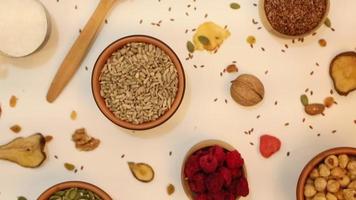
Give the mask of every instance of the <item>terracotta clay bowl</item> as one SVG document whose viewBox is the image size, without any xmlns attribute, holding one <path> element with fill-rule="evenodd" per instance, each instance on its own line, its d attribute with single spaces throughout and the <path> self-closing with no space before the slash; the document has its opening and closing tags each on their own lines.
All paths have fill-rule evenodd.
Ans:
<svg viewBox="0 0 356 200">
<path fill-rule="evenodd" d="M 104 191 L 98 187 L 89 183 L 78 181 L 68 181 L 70 182 L 65 182 L 57 184 L 51 187 L 44 192 L 39 196 L 37 200 L 47 200 L 55 193 L 59 191 L 64 190 L 71 188 L 79 188 L 88 190 L 94 193 L 103 200 L 112 200 L 112 198 Z"/>
<path fill-rule="evenodd" d="M 182 102 L 185 90 L 185 76 L 184 72 L 183 67 L 178 57 L 172 49 L 168 45 L 161 41 L 155 38 L 149 36 L 139 35 L 134 35 L 122 38 L 114 42 L 107 47 L 101 54 L 96 62 L 93 70 L 91 83 L 92 85 L 92 92 L 97 105 L 103 114 L 110 120 L 117 125 L 124 128 L 132 130 L 144 130 L 153 128 L 158 126 L 162 124 L 168 120 L 175 113 Z M 106 106 L 104 98 L 100 94 L 100 87 L 99 78 L 101 74 L 102 70 L 110 56 L 115 52 L 120 49 L 125 45 L 134 42 L 140 42 L 144 43 L 151 44 L 158 47 L 166 53 L 171 59 L 177 70 L 178 74 L 178 89 L 176 97 L 171 106 L 164 114 L 157 119 L 153 121 L 143 123 L 137 125 L 120 119 L 116 117 L 112 111 Z"/>
<path fill-rule="evenodd" d="M 328 0 L 326 1 L 327 5 L 326 10 L 322 19 L 318 25 L 313 29 L 308 32 L 305 33 L 300 35 L 288 35 L 280 32 L 274 29 L 270 23 L 267 17 L 265 9 L 265 1 L 267 0 L 259 0 L 259 15 L 262 23 L 266 29 L 267 30 L 274 35 L 281 38 L 290 39 L 296 39 L 305 37 L 312 34 L 318 30 L 324 23 L 326 19 L 328 16 L 330 9 L 330 0 Z"/>
<path fill-rule="evenodd" d="M 356 156 L 356 148 L 348 147 L 337 147 L 339 148 L 335 148 L 324 151 L 315 156 L 312 160 L 308 162 L 308 163 L 304 168 L 301 173 L 298 180 L 296 192 L 297 200 L 307 200 L 304 196 L 304 187 L 309 175 L 314 168 L 319 164 L 327 157 L 330 155 L 335 155 L 346 154 L 352 156 Z"/>
<path fill-rule="evenodd" d="M 181 169 L 181 181 L 184 191 L 189 199 L 192 200 L 194 200 L 194 194 L 190 189 L 188 182 L 185 177 L 184 169 L 186 164 L 186 162 L 190 156 L 199 150 L 202 149 L 216 145 L 217 145 L 229 151 L 233 151 L 236 150 L 233 146 L 223 141 L 219 140 L 206 140 L 196 144 L 192 147 L 190 149 L 185 156 Z M 243 173 L 246 178 L 247 178 L 247 171 L 245 165 L 245 163 L 242 168 L 243 168 Z M 237 197 L 236 200 L 240 199 L 242 197 Z"/>
</svg>

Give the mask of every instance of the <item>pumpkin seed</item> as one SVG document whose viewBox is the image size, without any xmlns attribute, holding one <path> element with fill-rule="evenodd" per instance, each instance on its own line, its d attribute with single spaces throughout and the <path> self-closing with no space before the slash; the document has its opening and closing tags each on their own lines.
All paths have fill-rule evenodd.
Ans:
<svg viewBox="0 0 356 200">
<path fill-rule="evenodd" d="M 205 46 L 210 45 L 210 41 L 209 38 L 208 38 L 205 36 L 199 36 L 198 39 L 202 45 L 203 44 Z"/>
<path fill-rule="evenodd" d="M 75 168 L 76 167 L 72 164 L 70 163 L 64 163 L 64 167 L 69 171 L 73 171 Z"/>
<path fill-rule="evenodd" d="M 91 191 L 84 189 L 75 188 L 72 188 L 68 189 L 57 192 L 48 199 L 50 200 L 102 200 L 101 198 Z M 25 198 L 24 200 L 26 200 Z"/>
<path fill-rule="evenodd" d="M 325 22 L 324 20 L 324 25 L 330 28 L 331 26 L 331 22 L 329 18 L 326 18 Z"/>
<path fill-rule="evenodd" d="M 302 106 L 307 106 L 309 103 L 308 97 L 304 94 L 302 95 L 301 95 L 300 99 L 302 104 L 304 105 Z"/>
<path fill-rule="evenodd" d="M 189 52 L 192 53 L 196 50 L 195 49 L 194 44 L 190 41 L 188 41 L 186 45 Z"/>
<path fill-rule="evenodd" d="M 232 9 L 240 9 L 240 5 L 237 3 L 231 3 L 230 6 Z"/>
<path fill-rule="evenodd" d="M 22 196 L 20 196 L 16 199 L 19 200 L 26 200 L 28 199 Z"/>
<path fill-rule="evenodd" d="M 48 199 L 51 200 L 62 200 L 62 197 L 60 196 L 55 195 L 53 196 L 52 196 Z"/>
<path fill-rule="evenodd" d="M 66 198 L 73 200 L 77 197 L 78 193 L 78 189 L 76 188 L 72 188 L 70 189 L 66 192 L 64 197 L 68 197 Z"/>
</svg>

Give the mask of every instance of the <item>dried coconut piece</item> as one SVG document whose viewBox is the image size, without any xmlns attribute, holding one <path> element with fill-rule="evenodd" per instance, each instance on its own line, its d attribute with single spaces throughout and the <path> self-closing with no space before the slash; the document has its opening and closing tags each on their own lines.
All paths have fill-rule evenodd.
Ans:
<svg viewBox="0 0 356 200">
<path fill-rule="evenodd" d="M 13 131 L 14 133 L 18 133 L 21 132 L 22 129 L 20 125 L 16 124 L 12 126 L 11 125 L 10 130 Z"/>
<path fill-rule="evenodd" d="M 18 99 L 16 96 L 12 95 L 9 101 L 10 108 L 11 107 L 13 108 L 16 107 Z"/>
<path fill-rule="evenodd" d="M 75 146 L 78 150 L 83 151 L 91 151 L 95 149 L 99 146 L 100 142 L 100 140 L 93 137 L 89 136 L 84 128 L 80 128 L 82 129 L 78 129 L 73 133 L 72 137 L 72 141 L 76 142 L 75 143 Z"/>
</svg>

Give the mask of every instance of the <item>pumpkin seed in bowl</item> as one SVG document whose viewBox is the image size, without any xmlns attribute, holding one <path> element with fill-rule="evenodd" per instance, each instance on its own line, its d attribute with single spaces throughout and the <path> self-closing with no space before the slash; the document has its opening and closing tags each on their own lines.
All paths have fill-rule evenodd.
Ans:
<svg viewBox="0 0 356 200">
<path fill-rule="evenodd" d="M 91 191 L 85 189 L 77 188 L 70 188 L 68 189 L 59 191 L 55 193 L 51 196 L 50 195 L 49 200 L 103 200 Z"/>
</svg>

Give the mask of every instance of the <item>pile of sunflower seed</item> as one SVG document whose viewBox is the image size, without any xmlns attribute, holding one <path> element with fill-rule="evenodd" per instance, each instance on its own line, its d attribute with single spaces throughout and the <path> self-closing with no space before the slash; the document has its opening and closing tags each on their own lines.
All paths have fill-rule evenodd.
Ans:
<svg viewBox="0 0 356 200">
<path fill-rule="evenodd" d="M 106 105 L 115 115 L 118 118 L 136 125 L 156 120 L 166 112 L 171 106 L 176 96 L 178 89 L 178 75 L 177 70 L 169 56 L 161 49 L 151 44 L 143 43 L 128 43 L 120 49 L 112 54 L 105 65 L 102 71 L 99 79 L 101 88 L 100 94 L 105 100 Z"/>
<path fill-rule="evenodd" d="M 85 189 L 75 188 L 72 188 L 60 191 L 59 191 L 52 195 L 49 199 L 50 200 L 103 200 L 99 197 L 94 193 L 90 191 Z"/>
</svg>

